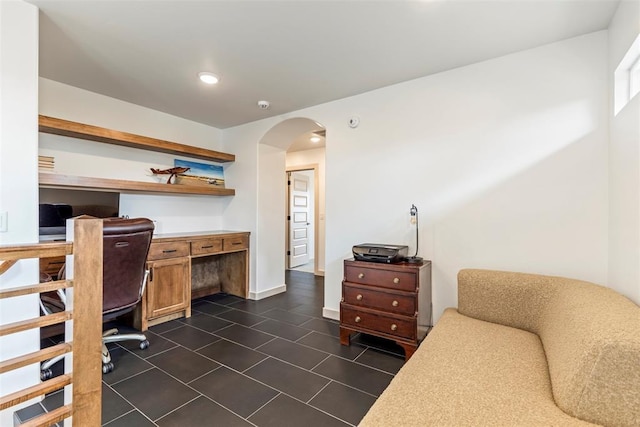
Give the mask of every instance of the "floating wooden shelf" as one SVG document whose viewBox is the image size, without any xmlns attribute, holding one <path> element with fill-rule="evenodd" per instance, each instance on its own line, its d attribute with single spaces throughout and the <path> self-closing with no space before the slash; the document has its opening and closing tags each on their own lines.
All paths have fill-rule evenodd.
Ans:
<svg viewBox="0 0 640 427">
<path fill-rule="evenodd" d="M 118 131 L 81 123 L 39 115 L 39 132 L 54 134 L 104 143 L 118 145 L 183 156 L 216 162 L 235 162 L 235 155 L 201 148 L 177 143 Z"/>
<path fill-rule="evenodd" d="M 235 189 L 223 188 L 212 186 L 198 186 L 171 184 L 144 182 L 101 178 L 83 177 L 50 173 L 39 173 L 39 187 L 50 188 L 81 189 L 86 190 L 95 190 L 119 192 L 162 193 L 220 196 L 231 196 L 235 195 Z"/>
</svg>

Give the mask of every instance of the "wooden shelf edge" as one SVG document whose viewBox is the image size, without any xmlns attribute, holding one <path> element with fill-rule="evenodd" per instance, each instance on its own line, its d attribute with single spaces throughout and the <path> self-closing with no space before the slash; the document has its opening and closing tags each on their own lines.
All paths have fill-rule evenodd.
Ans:
<svg viewBox="0 0 640 427">
<path fill-rule="evenodd" d="M 153 138 L 108 129 L 96 126 L 45 116 L 39 114 L 39 132 L 53 134 L 111 144 L 124 146 L 177 155 L 223 163 L 235 161 L 235 155 Z"/>
<path fill-rule="evenodd" d="M 51 173 L 39 173 L 39 186 L 46 188 L 57 188 L 127 192 L 150 193 L 163 193 L 200 195 L 219 196 L 232 196 L 236 194 L 234 189 L 207 186 L 197 186 L 155 183 L 101 178 L 84 177 Z"/>
</svg>

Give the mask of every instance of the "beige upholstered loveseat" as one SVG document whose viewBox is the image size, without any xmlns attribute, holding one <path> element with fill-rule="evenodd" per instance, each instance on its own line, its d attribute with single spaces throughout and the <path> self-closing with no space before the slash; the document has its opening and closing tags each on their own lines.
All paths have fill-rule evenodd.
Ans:
<svg viewBox="0 0 640 427">
<path fill-rule="evenodd" d="M 458 309 L 447 309 L 434 328 L 362 420 L 360 427 L 381 426 L 585 426 L 589 425 L 622 426 L 640 426 L 640 307 L 611 289 L 572 279 L 517 273 L 480 270 L 462 270 L 458 276 Z"/>
</svg>

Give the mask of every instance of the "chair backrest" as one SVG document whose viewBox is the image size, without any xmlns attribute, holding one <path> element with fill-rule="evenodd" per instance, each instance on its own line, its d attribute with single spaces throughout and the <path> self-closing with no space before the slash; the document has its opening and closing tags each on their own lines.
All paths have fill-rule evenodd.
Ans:
<svg viewBox="0 0 640 427">
<path fill-rule="evenodd" d="M 145 218 L 108 218 L 103 221 L 103 257 L 104 261 L 103 292 L 103 315 L 134 307 L 140 300 L 144 283 L 146 261 L 154 228 L 153 222 Z"/>
</svg>

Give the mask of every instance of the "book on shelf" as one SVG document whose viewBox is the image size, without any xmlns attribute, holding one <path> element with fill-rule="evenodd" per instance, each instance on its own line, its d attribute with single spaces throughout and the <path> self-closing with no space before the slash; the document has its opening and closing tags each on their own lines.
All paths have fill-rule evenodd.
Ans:
<svg viewBox="0 0 640 427">
<path fill-rule="evenodd" d="M 38 159 L 38 165 L 39 169 L 49 170 L 53 170 L 54 168 L 54 164 L 55 162 L 54 157 L 46 156 L 40 156 L 39 154 Z"/>
</svg>

